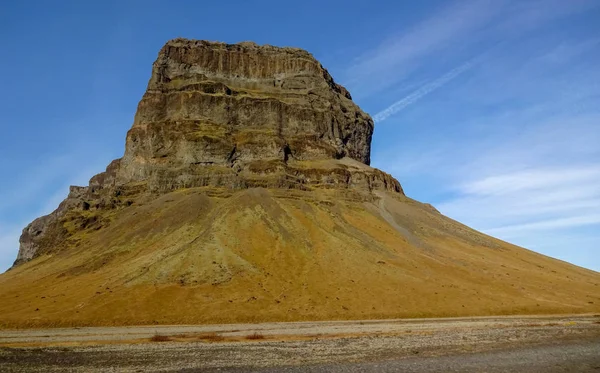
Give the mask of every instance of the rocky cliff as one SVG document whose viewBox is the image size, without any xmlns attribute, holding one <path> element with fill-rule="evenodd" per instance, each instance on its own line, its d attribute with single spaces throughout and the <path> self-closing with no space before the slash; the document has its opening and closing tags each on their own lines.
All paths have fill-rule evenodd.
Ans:
<svg viewBox="0 0 600 373">
<path fill-rule="evenodd" d="M 177 189 L 209 186 L 231 189 L 258 187 L 311 190 L 316 188 L 370 191 L 378 190 L 403 193 L 400 184 L 388 174 L 369 167 L 373 120 L 354 103 L 349 92 L 334 81 L 326 69 L 309 53 L 300 49 L 258 45 L 250 42 L 230 44 L 181 39 L 175 39 L 165 44 L 154 63 L 148 88 L 138 106 L 133 125 L 127 134 L 125 156 L 112 162 L 105 171 L 93 177 L 88 187 L 72 187 L 69 195 L 52 214 L 39 218 L 25 228 L 20 240 L 20 249 L 15 265 L 74 243 L 69 240 L 73 233 L 83 229 L 99 229 L 108 223 L 88 211 L 127 208 L 142 196 L 163 194 Z"/>
<path fill-rule="evenodd" d="M 373 122 L 310 54 L 301 50 L 243 43 L 234 45 L 177 39 L 167 43 L 154 63 L 151 78 L 127 136 L 125 154 L 83 187 L 73 187 L 55 212 L 32 222 L 23 232 L 17 265 L 0 277 L 0 328 L 118 325 L 180 324 L 385 318 L 600 312 L 600 274 L 514 246 L 476 231 L 444 216 L 430 205 L 409 199 L 393 177 L 368 165 Z"/>
</svg>

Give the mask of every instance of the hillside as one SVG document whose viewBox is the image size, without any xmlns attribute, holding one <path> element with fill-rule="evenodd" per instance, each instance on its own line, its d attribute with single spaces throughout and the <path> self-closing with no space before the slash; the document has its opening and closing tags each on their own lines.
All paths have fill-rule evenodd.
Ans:
<svg viewBox="0 0 600 373">
<path fill-rule="evenodd" d="M 132 128 L 127 135 L 125 154 L 83 187 L 71 187 L 69 196 L 52 214 L 38 219 L 24 229 L 16 265 L 0 277 L 0 327 L 206 323 L 449 316 L 600 312 L 600 274 L 517 247 L 475 231 L 438 213 L 433 207 L 408 198 L 395 178 L 369 166 L 373 120 L 352 102 L 351 97 L 307 51 L 258 45 L 252 43 L 228 44 L 178 39 L 166 43 L 154 64 L 148 88 L 139 105 Z"/>
</svg>

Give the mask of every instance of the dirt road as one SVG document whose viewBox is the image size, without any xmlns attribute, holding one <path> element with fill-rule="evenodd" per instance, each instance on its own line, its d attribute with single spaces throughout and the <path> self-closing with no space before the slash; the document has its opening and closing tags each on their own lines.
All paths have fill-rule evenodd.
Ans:
<svg viewBox="0 0 600 373">
<path fill-rule="evenodd" d="M 298 373 L 355 373 L 372 372 L 385 373 L 389 372 L 418 373 L 441 373 L 451 372 L 478 373 L 482 372 L 491 373 L 523 373 L 560 373 L 570 372 L 577 373 L 600 372 L 600 339 L 598 340 L 563 344 L 551 346 L 527 346 L 520 348 L 488 352 L 421 358 L 417 357 L 402 359 L 360 363 L 325 364 L 309 366 L 258 368 L 248 370 L 247 368 L 215 369 L 211 371 L 228 373 L 255 372 L 268 373 L 275 372 Z M 182 372 L 211 372 L 206 370 L 189 369 Z"/>
<path fill-rule="evenodd" d="M 228 325 L 61 329 L 0 331 L 0 371 L 15 372 L 101 371 L 112 372 L 163 371 L 282 372 L 378 372 L 405 371 L 409 372 L 466 371 L 586 372 L 600 372 L 600 317 L 492 317 L 468 319 L 400 320 L 248 324 Z"/>
</svg>

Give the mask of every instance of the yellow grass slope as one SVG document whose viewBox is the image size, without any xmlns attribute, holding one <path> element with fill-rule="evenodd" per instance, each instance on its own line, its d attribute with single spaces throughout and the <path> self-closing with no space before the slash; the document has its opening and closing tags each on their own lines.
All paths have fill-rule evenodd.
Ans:
<svg viewBox="0 0 600 373">
<path fill-rule="evenodd" d="M 397 194 L 323 190 L 307 191 L 252 189 L 238 191 L 199 188 L 179 190 L 156 198 L 141 199 L 132 206 L 101 217 L 107 224 L 101 229 L 76 233 L 76 244 L 22 265 L 0 276 L 0 327 L 96 325 L 207 323 L 486 315 L 600 312 L 600 274 L 534 253 L 479 233 L 440 214 L 431 207 Z"/>
</svg>

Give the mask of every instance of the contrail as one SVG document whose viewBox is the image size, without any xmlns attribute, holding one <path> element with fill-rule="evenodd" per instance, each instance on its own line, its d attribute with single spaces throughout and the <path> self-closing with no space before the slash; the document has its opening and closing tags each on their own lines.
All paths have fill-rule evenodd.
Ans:
<svg viewBox="0 0 600 373">
<path fill-rule="evenodd" d="M 375 122 L 381 122 L 419 100 L 419 99 L 441 87 L 460 75 L 473 67 L 482 57 L 481 55 L 472 59 L 435 80 L 422 86 L 422 87 L 403 98 L 382 111 L 378 112 L 373 118 Z"/>
</svg>

